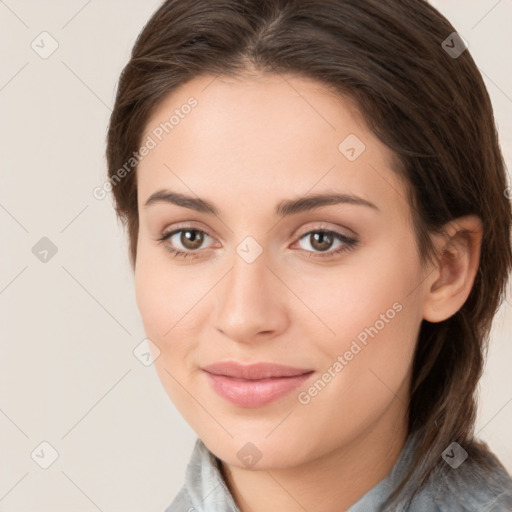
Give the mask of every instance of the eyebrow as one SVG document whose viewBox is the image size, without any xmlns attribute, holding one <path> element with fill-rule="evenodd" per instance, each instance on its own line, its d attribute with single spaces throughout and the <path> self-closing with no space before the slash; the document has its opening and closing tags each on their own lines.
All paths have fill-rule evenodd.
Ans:
<svg viewBox="0 0 512 512">
<path fill-rule="evenodd" d="M 380 211 L 376 205 L 363 198 L 351 194 L 329 193 L 321 193 L 301 197 L 297 199 L 285 200 L 281 201 L 276 207 L 275 214 L 281 217 L 293 215 L 325 206 L 340 204 L 348 204 L 364 206 Z M 197 212 L 210 214 L 218 216 L 220 211 L 211 203 L 203 199 L 165 190 L 161 190 L 154 193 L 149 197 L 144 206 L 146 208 L 155 203 L 168 203 L 197 211 Z"/>
</svg>

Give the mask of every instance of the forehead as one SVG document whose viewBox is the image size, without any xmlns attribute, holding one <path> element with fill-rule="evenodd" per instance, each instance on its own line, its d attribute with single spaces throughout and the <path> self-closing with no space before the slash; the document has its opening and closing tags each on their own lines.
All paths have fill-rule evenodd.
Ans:
<svg viewBox="0 0 512 512">
<path fill-rule="evenodd" d="M 287 148 L 294 149 L 303 154 L 310 150 L 319 148 L 319 142 L 324 141 L 329 153 L 337 151 L 337 142 L 352 129 L 365 138 L 367 130 L 353 103 L 348 99 L 335 94 L 319 82 L 296 76 L 271 74 L 253 76 L 249 78 L 217 77 L 206 75 L 191 80 L 169 94 L 158 106 L 146 124 L 144 136 L 154 134 L 155 130 L 168 128 L 162 135 L 168 148 L 188 150 L 192 148 L 183 148 L 184 143 L 192 144 L 196 156 L 201 157 L 203 147 L 210 155 L 221 154 L 226 147 L 230 147 L 230 152 L 251 150 L 251 155 L 258 159 L 275 152 L 277 148 L 288 160 L 293 156 Z M 196 103 L 193 108 L 187 106 L 191 99 Z"/>
<path fill-rule="evenodd" d="M 205 75 L 187 82 L 167 96 L 158 106 L 146 124 L 142 140 L 152 139 L 156 145 L 140 163 L 137 172 L 139 205 L 158 189 L 166 188 L 204 196 L 218 195 L 227 200 L 237 194 L 268 202 L 275 195 L 275 199 L 303 194 L 314 188 L 314 192 L 336 189 L 345 192 L 353 192 L 367 198 L 390 197 L 396 201 L 396 194 L 404 194 L 397 176 L 391 171 L 392 153 L 369 131 L 352 101 L 333 92 L 319 82 L 292 75 L 269 75 L 238 79 Z"/>
</svg>

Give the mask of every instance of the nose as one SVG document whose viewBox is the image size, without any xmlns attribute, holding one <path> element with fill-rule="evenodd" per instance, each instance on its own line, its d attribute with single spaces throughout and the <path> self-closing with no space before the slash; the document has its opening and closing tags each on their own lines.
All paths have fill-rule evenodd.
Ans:
<svg viewBox="0 0 512 512">
<path fill-rule="evenodd" d="M 215 322 L 216 328 L 231 340 L 241 343 L 253 343 L 259 341 L 272 339 L 286 330 L 289 320 L 289 315 L 287 311 L 287 303 L 288 297 L 286 288 L 276 275 L 276 270 L 270 268 L 264 251 L 255 261 L 249 263 L 235 253 L 231 270 L 216 291 L 217 305 Z"/>
</svg>

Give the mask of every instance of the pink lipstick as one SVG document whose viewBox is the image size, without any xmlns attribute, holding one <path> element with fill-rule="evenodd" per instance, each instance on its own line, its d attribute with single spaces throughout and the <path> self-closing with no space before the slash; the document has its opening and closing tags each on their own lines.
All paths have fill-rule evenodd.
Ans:
<svg viewBox="0 0 512 512">
<path fill-rule="evenodd" d="M 261 407 L 282 397 L 303 384 L 315 372 L 310 369 L 302 369 L 271 363 L 263 363 L 243 364 L 235 362 L 227 361 L 206 366 L 202 368 L 206 375 L 209 383 L 217 394 L 237 406 L 251 408 Z"/>
</svg>

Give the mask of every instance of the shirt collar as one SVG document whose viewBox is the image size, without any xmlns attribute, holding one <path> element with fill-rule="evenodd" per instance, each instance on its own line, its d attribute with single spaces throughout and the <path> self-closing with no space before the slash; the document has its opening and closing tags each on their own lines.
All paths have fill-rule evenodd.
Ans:
<svg viewBox="0 0 512 512">
<path fill-rule="evenodd" d="M 221 462 L 205 445 L 199 437 L 196 441 L 192 455 L 186 470 L 186 478 L 185 491 L 192 506 L 197 510 L 207 509 L 212 512 L 240 512 L 226 484 L 221 472 Z M 415 436 L 409 436 L 390 474 L 369 490 L 346 511 L 349 512 L 366 512 L 374 509 L 386 499 L 404 475 L 412 459 L 414 452 Z"/>
</svg>

